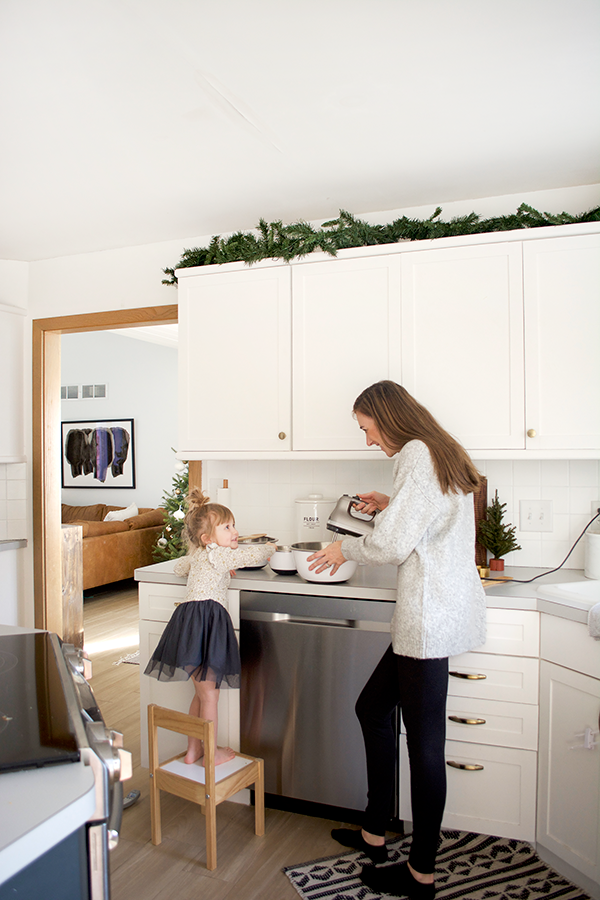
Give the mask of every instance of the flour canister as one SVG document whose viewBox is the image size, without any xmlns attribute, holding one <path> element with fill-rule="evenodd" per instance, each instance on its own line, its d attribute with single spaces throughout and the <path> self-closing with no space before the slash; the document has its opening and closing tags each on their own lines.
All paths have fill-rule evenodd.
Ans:
<svg viewBox="0 0 600 900">
<path fill-rule="evenodd" d="M 296 499 L 296 533 L 298 542 L 327 541 L 332 540 L 332 534 L 327 531 L 327 521 L 336 504 L 336 500 L 323 498 L 322 494 L 314 493 L 305 498 Z"/>
</svg>

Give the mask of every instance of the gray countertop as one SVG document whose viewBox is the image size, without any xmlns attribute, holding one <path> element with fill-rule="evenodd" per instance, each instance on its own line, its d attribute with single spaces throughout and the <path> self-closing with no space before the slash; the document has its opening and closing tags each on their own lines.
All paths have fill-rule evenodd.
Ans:
<svg viewBox="0 0 600 900">
<path fill-rule="evenodd" d="M 2 551 L 25 548 L 27 545 L 27 539 L 4 539 L 0 541 L 0 552 Z"/>
<path fill-rule="evenodd" d="M 576 598 L 565 596 L 542 595 L 549 586 L 581 582 L 589 583 L 581 569 L 562 569 L 556 572 L 550 572 L 546 569 L 522 567 L 507 567 L 503 575 L 510 576 L 514 580 L 501 585 L 491 585 L 486 588 L 487 606 L 498 608 L 509 608 L 538 611 L 587 624 L 590 602 L 578 602 Z M 309 583 L 298 575 L 276 575 L 267 564 L 263 569 L 237 571 L 231 581 L 231 589 L 374 600 L 396 602 L 396 566 L 371 567 L 359 566 L 354 576 L 346 582 L 336 583 Z M 175 576 L 173 572 L 174 561 L 171 560 L 135 570 L 136 581 L 145 582 L 186 585 L 187 578 Z M 536 576 L 541 576 L 531 583 L 522 584 L 518 581 L 527 581 Z"/>
</svg>

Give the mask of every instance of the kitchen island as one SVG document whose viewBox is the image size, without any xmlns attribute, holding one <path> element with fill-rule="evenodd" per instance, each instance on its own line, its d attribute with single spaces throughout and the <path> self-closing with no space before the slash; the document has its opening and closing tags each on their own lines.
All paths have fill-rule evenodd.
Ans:
<svg viewBox="0 0 600 900">
<path fill-rule="evenodd" d="M 600 767 L 598 763 L 598 716 L 600 709 L 600 643 L 589 636 L 587 622 L 593 597 L 581 598 L 572 587 L 593 585 L 580 570 L 564 569 L 557 572 L 515 567 L 505 571 L 514 581 L 487 586 L 488 634 L 485 645 L 450 660 L 447 736 L 448 794 L 444 827 L 493 834 L 531 841 L 548 862 L 595 897 L 600 897 Z M 352 579 L 343 583 L 309 583 L 297 575 L 275 575 L 267 564 L 263 569 L 238 571 L 232 579 L 229 596 L 230 613 L 239 635 L 241 598 L 251 608 L 255 598 L 269 598 L 269 607 L 277 616 L 278 598 L 302 597 L 311 616 L 326 616 L 332 599 L 348 601 L 348 619 L 353 620 L 352 601 L 372 601 L 380 623 L 390 620 L 395 600 L 396 567 L 359 567 Z M 174 576 L 172 560 L 135 571 L 140 591 L 140 674 L 176 604 L 184 600 L 186 579 Z M 192 693 L 190 683 L 162 684 L 141 675 L 142 765 L 147 765 L 144 729 L 148 702 L 187 711 Z M 240 744 L 239 691 L 221 691 L 219 741 L 237 749 Z M 405 737 L 401 723 L 399 741 L 399 813 L 406 822 L 410 816 L 410 791 Z M 162 758 L 177 753 L 180 747 L 161 747 Z"/>
</svg>

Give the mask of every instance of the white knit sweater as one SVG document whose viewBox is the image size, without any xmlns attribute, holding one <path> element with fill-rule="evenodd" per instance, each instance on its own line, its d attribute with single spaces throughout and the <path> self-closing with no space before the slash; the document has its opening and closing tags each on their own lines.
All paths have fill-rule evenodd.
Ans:
<svg viewBox="0 0 600 900">
<path fill-rule="evenodd" d="M 423 442 L 415 440 L 406 444 L 395 459 L 393 489 L 388 507 L 376 516 L 374 532 L 366 537 L 343 539 L 342 552 L 346 558 L 373 565 L 398 564 L 397 601 L 391 624 L 393 651 L 400 655 L 423 659 L 448 657 L 480 646 L 485 640 L 486 605 L 484 592 L 475 563 L 475 532 L 473 494 L 442 493 L 428 448 Z"/>
</svg>

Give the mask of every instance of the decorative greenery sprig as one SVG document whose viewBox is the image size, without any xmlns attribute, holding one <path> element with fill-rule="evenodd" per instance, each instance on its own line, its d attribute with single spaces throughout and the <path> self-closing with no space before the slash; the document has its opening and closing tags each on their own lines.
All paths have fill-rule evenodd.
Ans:
<svg viewBox="0 0 600 900">
<path fill-rule="evenodd" d="M 506 503 L 500 503 L 497 489 L 494 499 L 486 511 L 486 519 L 480 520 L 478 527 L 478 542 L 489 551 L 495 559 L 500 559 L 510 552 L 522 549 L 515 539 L 516 526 L 503 525 L 503 520 Z"/>
<path fill-rule="evenodd" d="M 176 268 L 210 265 L 241 261 L 249 265 L 263 259 L 272 258 L 288 261 L 305 256 L 317 250 L 335 256 L 340 249 L 490 232 L 503 231 L 595 221 L 600 221 L 600 206 L 575 216 L 564 212 L 559 214 L 541 213 L 523 202 L 513 214 L 483 219 L 474 212 L 445 222 L 440 219 L 442 208 L 438 207 L 429 219 L 421 220 L 403 216 L 386 225 L 371 224 L 354 216 L 347 211 L 341 210 L 338 218 L 325 222 L 319 229 L 302 220 L 285 226 L 280 220 L 269 223 L 261 218 L 254 232 L 237 232 L 227 237 L 213 236 L 208 247 L 185 249 Z M 165 268 L 163 284 L 176 284 L 175 268 Z"/>
</svg>

